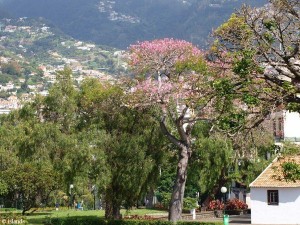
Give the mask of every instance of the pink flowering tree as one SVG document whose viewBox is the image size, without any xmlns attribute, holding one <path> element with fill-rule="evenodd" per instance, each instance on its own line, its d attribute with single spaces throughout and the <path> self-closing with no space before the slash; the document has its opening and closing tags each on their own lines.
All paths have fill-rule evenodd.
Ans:
<svg viewBox="0 0 300 225">
<path fill-rule="evenodd" d="M 133 45 L 129 48 L 129 64 L 134 74 L 134 81 L 129 93 L 130 97 L 128 104 L 134 107 L 158 107 L 160 114 L 159 121 L 161 129 L 170 142 L 177 146 L 178 151 L 178 157 L 177 172 L 169 209 L 169 220 L 173 221 L 177 221 L 181 219 L 183 200 L 187 175 L 187 168 L 189 159 L 192 153 L 192 138 L 191 131 L 194 124 L 197 120 L 208 119 L 210 112 L 209 107 L 212 96 L 211 87 L 211 77 L 201 51 L 188 42 L 180 40 L 168 39 L 147 41 Z"/>
</svg>

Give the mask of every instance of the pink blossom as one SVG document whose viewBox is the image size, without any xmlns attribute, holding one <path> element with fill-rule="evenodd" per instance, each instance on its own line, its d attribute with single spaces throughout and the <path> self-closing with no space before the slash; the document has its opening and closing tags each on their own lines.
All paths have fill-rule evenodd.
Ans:
<svg viewBox="0 0 300 225">
<path fill-rule="evenodd" d="M 139 42 L 135 45 L 131 45 L 129 49 L 130 54 L 129 59 L 129 64 L 136 75 L 144 75 L 145 80 L 138 82 L 135 90 L 143 93 L 145 97 L 157 101 L 169 101 L 176 96 L 184 97 L 191 93 L 187 91 L 192 86 L 187 83 L 194 80 L 195 80 L 192 73 L 182 74 L 178 74 L 177 65 L 186 61 L 190 62 L 203 56 L 203 53 L 197 48 L 187 41 L 166 38 L 164 39 L 159 39 L 151 41 Z"/>
</svg>

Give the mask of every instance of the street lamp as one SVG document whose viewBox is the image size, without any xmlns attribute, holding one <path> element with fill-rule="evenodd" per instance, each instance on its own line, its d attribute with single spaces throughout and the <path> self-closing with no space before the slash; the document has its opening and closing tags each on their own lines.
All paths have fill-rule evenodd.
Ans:
<svg viewBox="0 0 300 225">
<path fill-rule="evenodd" d="M 3 157 L 1 153 L 0 162 L 0 167 L 1 177 L 2 175 L 2 171 L 4 170 L 3 163 Z M 4 200 L 1 196 L 1 203 L 2 203 L 0 207 L 4 207 Z"/>
<path fill-rule="evenodd" d="M 74 187 L 73 183 L 72 185 L 71 183 L 69 187 L 70 195 L 70 207 L 73 208 L 72 206 L 74 205 L 71 203 L 73 203 L 73 199 L 72 190 Z"/>
<path fill-rule="evenodd" d="M 223 212 L 223 219 L 224 225 L 228 225 L 229 224 L 229 220 L 228 215 L 225 215 L 225 200 L 227 189 L 227 188 L 223 186 L 222 188 L 221 186 L 221 192 L 223 195 L 223 201 L 224 205 Z"/>
<path fill-rule="evenodd" d="M 94 200 L 94 207 L 93 207 L 95 211 L 96 207 L 96 185 L 94 185 L 93 184 L 92 189 Z"/>
<path fill-rule="evenodd" d="M 227 188 L 223 186 L 222 188 L 221 186 L 221 192 L 223 195 L 223 201 L 225 205 L 225 197 L 227 190 Z"/>
</svg>

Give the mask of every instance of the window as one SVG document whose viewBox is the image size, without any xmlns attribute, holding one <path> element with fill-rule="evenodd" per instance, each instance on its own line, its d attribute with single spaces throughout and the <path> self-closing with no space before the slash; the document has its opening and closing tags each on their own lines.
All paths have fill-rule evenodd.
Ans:
<svg viewBox="0 0 300 225">
<path fill-rule="evenodd" d="M 268 205 L 278 205 L 279 203 L 279 199 L 278 190 L 269 190 L 267 191 L 268 199 Z"/>
</svg>

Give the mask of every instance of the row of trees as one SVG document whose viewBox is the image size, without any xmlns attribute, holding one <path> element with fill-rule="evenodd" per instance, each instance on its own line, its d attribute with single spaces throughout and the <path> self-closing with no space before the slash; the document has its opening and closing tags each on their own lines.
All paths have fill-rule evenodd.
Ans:
<svg viewBox="0 0 300 225">
<path fill-rule="evenodd" d="M 142 112 L 123 107 L 121 103 L 124 94 L 118 86 L 104 85 L 95 80 L 88 80 L 82 85 L 80 90 L 76 90 L 73 86 L 70 69 L 66 69 L 58 73 L 58 83 L 53 86 L 48 97 L 37 97 L 33 102 L 26 105 L 21 109 L 1 119 L 1 193 L 5 197 L 6 205 L 12 206 L 17 198 L 21 200 L 23 207 L 23 213 L 33 207 L 47 203 L 50 192 L 54 190 L 63 190 L 68 197 L 70 184 L 75 184 L 90 191 L 93 185 L 98 186 L 99 190 L 105 193 L 106 206 L 113 211 L 107 210 L 107 216 L 118 216 L 121 205 L 129 206 L 136 202 L 146 190 L 149 183 L 154 182 L 157 177 L 151 176 L 157 168 L 164 155 L 162 149 L 163 142 L 156 128 L 151 121 L 151 110 L 146 110 Z"/>
<path fill-rule="evenodd" d="M 200 191 L 208 196 L 206 202 L 224 185 L 234 179 L 245 183 L 251 181 L 259 169 L 256 163 L 258 152 L 264 153 L 270 149 L 272 138 L 264 128 L 263 121 L 278 105 L 286 105 L 291 109 L 299 111 L 297 82 L 298 76 L 297 64 L 299 55 L 296 51 L 298 42 L 286 43 L 286 50 L 279 54 L 276 48 L 277 41 L 269 42 L 265 37 L 277 34 L 276 29 L 282 29 L 281 24 L 286 26 L 281 37 L 296 18 L 292 9 L 297 10 L 297 2 L 288 1 L 287 5 L 274 0 L 270 6 L 277 10 L 285 12 L 290 5 L 288 22 L 268 22 L 272 25 L 270 33 L 266 24 L 259 34 L 256 30 L 258 25 L 251 27 L 250 18 L 261 15 L 263 24 L 269 21 L 268 14 L 262 10 L 243 9 L 215 32 L 217 39 L 210 52 L 202 52 L 189 42 L 170 39 L 148 41 L 131 46 L 128 53 L 128 60 L 133 76 L 129 79 L 120 80 L 114 84 L 103 84 L 96 80 L 87 80 L 77 89 L 72 85 L 71 72 L 68 68 L 57 73 L 57 83 L 50 89 L 48 97 L 39 97 L 19 110 L 1 119 L 0 149 L 2 153 L 0 192 L 8 202 L 13 202 L 17 196 L 22 200 L 24 212 L 39 202 L 46 202 L 51 190 L 64 190 L 68 195 L 70 184 L 86 184 L 80 186 L 89 190 L 95 185 L 104 193 L 106 217 L 120 218 L 120 206 L 129 208 L 148 194 L 157 190 L 172 191 L 169 209 L 169 220 L 174 221 L 180 220 L 185 193 L 191 196 Z M 173 182 L 168 182 L 169 177 L 174 173 Z M 284 40 L 293 40 L 286 38 L 280 42 L 282 48 Z M 268 35 L 259 36 L 264 30 Z M 34 171 L 40 171 L 37 177 Z"/>
<path fill-rule="evenodd" d="M 162 131 L 169 141 L 177 147 L 179 157 L 177 167 L 177 173 L 170 205 L 169 220 L 177 222 L 181 217 L 183 199 L 187 177 L 187 167 L 193 151 L 192 144 L 193 137 L 192 130 L 197 121 L 210 121 L 216 129 L 223 132 L 227 136 L 237 138 L 244 133 L 249 134 L 251 130 L 259 126 L 269 114 L 279 106 L 285 105 L 287 109 L 299 112 L 300 99 L 299 80 L 300 75 L 299 70 L 299 36 L 296 30 L 299 25 L 299 2 L 292 0 L 281 1 L 271 0 L 265 8 L 253 9 L 245 6 L 227 22 L 215 31 L 216 40 L 209 54 L 203 53 L 187 42 L 168 39 L 139 43 L 130 47 L 130 63 L 136 75 L 136 85 L 133 91 L 138 100 L 131 105 L 142 108 L 148 105 L 157 106 L 160 110 L 160 116 L 159 121 Z M 234 140 L 232 140 L 234 147 L 238 147 Z"/>
<path fill-rule="evenodd" d="M 54 206 L 55 201 L 68 205 L 74 197 L 70 191 L 70 184 L 74 184 L 73 195 L 76 193 L 78 199 L 88 199 L 95 185 L 104 199 L 107 217 L 120 218 L 120 206 L 128 208 L 134 206 L 146 196 L 157 190 L 163 195 L 172 191 L 173 179 L 176 173 L 177 156 L 176 147 L 173 143 L 169 144 L 163 137 L 163 133 L 157 119 L 160 113 L 159 108 L 152 105 L 136 108 L 124 103 L 131 104 L 134 99 L 133 93 L 124 93 L 124 85 L 101 84 L 98 80 L 88 79 L 78 89 L 73 86 L 70 69 L 66 69 L 57 73 L 57 83 L 51 88 L 47 97 L 37 96 L 34 101 L 25 105 L 21 109 L 1 118 L 0 140 L 1 158 L 0 162 L 1 176 L 0 193 L 6 207 L 14 207 L 16 202 L 21 205 L 24 213 L 34 207 L 45 205 Z M 206 121 L 202 123 L 197 123 L 192 132 L 195 140 L 192 144 L 196 154 L 192 156 L 190 179 L 187 196 L 195 197 L 195 193 L 201 190 L 203 194 L 211 196 L 220 186 L 231 180 L 225 172 L 234 167 L 234 163 L 231 140 L 210 132 L 213 123 Z M 172 123 L 168 121 L 165 126 L 170 127 Z"/>
</svg>

